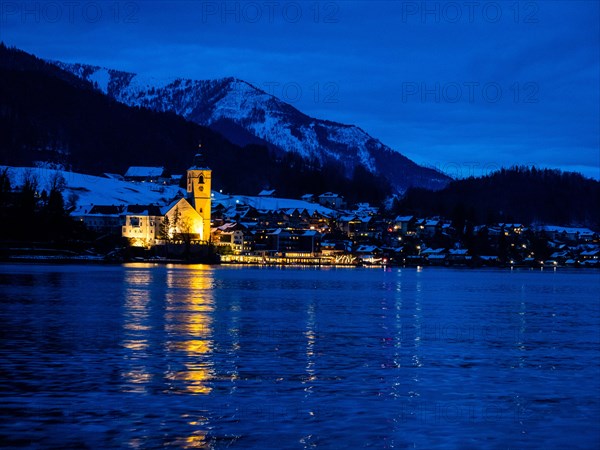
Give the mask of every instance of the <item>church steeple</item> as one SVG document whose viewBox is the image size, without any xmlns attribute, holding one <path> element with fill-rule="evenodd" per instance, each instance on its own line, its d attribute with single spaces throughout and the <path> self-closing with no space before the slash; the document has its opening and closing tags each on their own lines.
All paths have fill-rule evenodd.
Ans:
<svg viewBox="0 0 600 450">
<path fill-rule="evenodd" d="M 207 165 L 200 150 L 195 156 L 193 166 L 188 169 L 187 174 L 187 190 L 190 202 L 194 208 L 202 217 L 203 227 L 201 239 L 205 241 L 210 241 L 211 205 L 211 177 L 212 171 Z M 200 149 L 202 144 L 199 144 L 199 151 Z"/>
<path fill-rule="evenodd" d="M 196 168 L 206 168 L 208 167 L 206 163 L 204 155 L 202 151 L 202 144 L 199 144 L 198 149 L 198 151 L 194 157 L 193 163 L 193 167 Z"/>
</svg>

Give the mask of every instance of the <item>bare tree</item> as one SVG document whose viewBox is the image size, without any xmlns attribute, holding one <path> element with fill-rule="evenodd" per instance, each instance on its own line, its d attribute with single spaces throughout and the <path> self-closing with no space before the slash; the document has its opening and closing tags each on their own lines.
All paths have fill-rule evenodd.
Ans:
<svg viewBox="0 0 600 450">
<path fill-rule="evenodd" d="M 66 186 L 66 181 L 64 177 L 60 172 L 56 171 L 49 178 L 48 183 L 48 187 L 50 192 L 56 191 L 57 192 L 63 192 Z"/>
<path fill-rule="evenodd" d="M 72 191 L 68 194 L 66 206 L 70 210 L 75 209 L 76 206 L 79 199 L 79 195 Z"/>
<path fill-rule="evenodd" d="M 179 235 L 185 246 L 185 254 L 188 259 L 190 254 L 192 239 L 193 236 L 192 231 L 192 226 L 190 221 L 186 218 L 181 220 L 180 219 L 179 228 Z"/>
</svg>

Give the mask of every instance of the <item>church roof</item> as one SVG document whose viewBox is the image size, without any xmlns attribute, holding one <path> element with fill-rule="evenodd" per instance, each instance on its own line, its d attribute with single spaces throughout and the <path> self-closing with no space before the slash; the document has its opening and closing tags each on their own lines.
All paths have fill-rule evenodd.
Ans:
<svg viewBox="0 0 600 450">
<path fill-rule="evenodd" d="M 197 153 L 194 157 L 194 160 L 193 165 L 187 170 L 210 170 L 210 169 L 207 165 L 203 155 L 201 153 Z"/>
</svg>

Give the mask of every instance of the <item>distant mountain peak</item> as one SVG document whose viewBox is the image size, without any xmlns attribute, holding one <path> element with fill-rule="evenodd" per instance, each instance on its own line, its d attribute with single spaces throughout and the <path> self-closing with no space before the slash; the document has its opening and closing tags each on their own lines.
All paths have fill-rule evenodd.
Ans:
<svg viewBox="0 0 600 450">
<path fill-rule="evenodd" d="M 371 136 L 358 126 L 313 118 L 303 113 L 291 105 L 243 80 L 232 77 L 210 80 L 193 80 L 173 77 L 160 79 L 122 71 L 83 64 L 75 64 L 52 61 L 57 66 L 93 84 L 96 88 L 116 100 L 127 105 L 146 108 L 157 111 L 175 113 L 190 121 L 216 130 L 233 142 L 241 146 L 253 143 L 263 143 L 280 152 L 294 152 L 309 160 L 316 160 L 320 162 L 335 161 L 343 166 L 346 173 L 351 174 L 357 166 L 362 166 L 370 172 L 387 178 L 395 189 L 401 192 L 412 186 L 425 187 L 435 189 L 443 188 L 451 179 L 433 169 L 420 166 Z"/>
</svg>

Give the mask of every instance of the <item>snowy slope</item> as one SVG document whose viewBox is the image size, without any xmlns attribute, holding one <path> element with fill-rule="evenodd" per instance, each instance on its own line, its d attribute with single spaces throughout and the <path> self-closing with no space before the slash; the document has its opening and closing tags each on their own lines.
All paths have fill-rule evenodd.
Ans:
<svg viewBox="0 0 600 450">
<path fill-rule="evenodd" d="M 251 206 L 259 210 L 288 210 L 292 209 L 305 210 L 312 215 L 315 211 L 328 216 L 336 216 L 337 212 L 329 208 L 317 204 L 295 199 L 249 196 L 231 195 L 233 196 L 225 195 L 215 192 L 213 195 L 213 203 L 216 204 L 220 203 L 227 208 L 234 207 L 238 204 Z"/>
<path fill-rule="evenodd" d="M 186 191 L 176 186 L 164 186 L 151 183 L 130 182 L 48 168 L 12 167 L 0 166 L 0 172 L 7 167 L 12 186 L 19 186 L 23 184 L 24 177 L 27 172 L 35 176 L 39 184 L 39 189 L 49 191 L 50 181 L 58 173 L 65 179 L 66 185 L 63 196 L 68 203 L 69 197 L 73 193 L 77 196 L 76 203 L 78 209 L 87 208 L 92 205 L 104 205 L 155 204 L 162 206 L 169 204 L 175 198 L 186 195 Z M 305 209 L 311 214 L 315 211 L 328 215 L 334 215 L 335 211 L 320 205 L 295 199 L 258 197 L 222 194 L 218 192 L 212 192 L 213 204 L 221 203 L 228 208 L 240 204 L 252 206 L 260 210 Z"/>
<path fill-rule="evenodd" d="M 77 196 L 77 205 L 114 205 L 137 204 L 166 204 L 180 193 L 181 189 L 177 186 L 162 186 L 150 183 L 137 183 L 122 181 L 114 179 L 82 174 L 60 170 L 44 168 L 9 167 L 8 171 L 12 186 L 22 185 L 25 172 L 30 172 L 37 177 L 40 190 L 49 190 L 49 180 L 58 173 L 64 177 L 66 186 L 63 196 L 66 202 L 72 193 Z M 7 166 L 0 166 L 1 171 Z"/>
<path fill-rule="evenodd" d="M 313 158 L 320 161 L 333 160 L 342 164 L 349 175 L 358 163 L 373 173 L 385 175 L 401 192 L 410 186 L 441 188 L 449 181 L 448 177 L 433 170 L 419 166 L 354 125 L 347 125 L 309 117 L 290 105 L 241 80 L 230 78 L 202 81 L 176 78 L 154 79 L 135 74 L 86 65 L 54 62 L 60 67 L 92 83 L 101 91 L 120 102 L 128 105 L 148 108 L 153 110 L 173 112 L 193 122 L 215 128 L 235 143 L 240 132 L 233 131 L 236 127 L 282 151 L 295 152 L 306 158 Z"/>
</svg>

